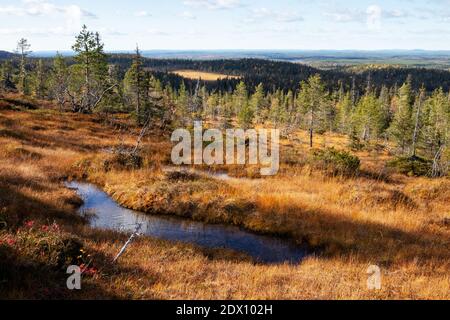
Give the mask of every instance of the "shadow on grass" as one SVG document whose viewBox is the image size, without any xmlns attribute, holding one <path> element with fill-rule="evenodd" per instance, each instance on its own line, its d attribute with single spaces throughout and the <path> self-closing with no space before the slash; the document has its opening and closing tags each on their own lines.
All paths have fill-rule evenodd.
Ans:
<svg viewBox="0 0 450 320">
<path fill-rule="evenodd" d="M 264 218 L 273 230 L 277 230 L 279 235 L 289 236 L 301 242 L 309 244 L 313 248 L 319 249 L 323 258 L 345 255 L 350 256 L 357 254 L 358 259 L 371 263 L 389 264 L 397 262 L 441 262 L 448 263 L 450 259 L 450 238 L 447 234 L 436 232 L 431 232 L 424 230 L 420 232 L 410 232 L 378 223 L 356 221 L 352 219 L 339 216 L 325 210 L 306 210 L 292 205 L 284 216 L 273 212 L 264 212 Z"/>
<path fill-rule="evenodd" d="M 28 220 L 38 219 L 49 223 L 56 222 L 75 224 L 84 222 L 82 218 L 77 214 L 75 210 L 69 212 L 32 197 L 25 195 L 18 190 L 18 187 L 25 186 L 30 187 L 37 191 L 44 192 L 50 190 L 47 186 L 28 180 L 26 180 L 20 177 L 16 177 L 12 180 L 5 179 L 5 176 L 0 176 L 0 208 L 6 208 L 6 212 L 8 225 L 9 228 L 16 228 Z"/>
</svg>

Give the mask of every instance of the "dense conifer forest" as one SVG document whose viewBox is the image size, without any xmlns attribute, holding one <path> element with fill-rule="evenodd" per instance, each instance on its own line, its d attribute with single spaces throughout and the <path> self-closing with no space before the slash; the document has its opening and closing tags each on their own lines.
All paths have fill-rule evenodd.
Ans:
<svg viewBox="0 0 450 320">
<path fill-rule="evenodd" d="M 432 176 L 447 173 L 448 165 L 446 157 L 449 140 L 450 104 L 449 94 L 450 72 L 442 70 L 390 67 L 377 67 L 339 68 L 335 70 L 322 70 L 300 64 L 276 61 L 252 59 L 196 61 L 192 60 L 144 59 L 137 47 L 134 55 L 106 55 L 100 35 L 84 27 L 72 48 L 76 54 L 68 59 L 60 55 L 48 59 L 29 58 L 30 45 L 26 39 L 21 39 L 18 43 L 17 53 L 13 55 L 3 54 L 0 76 L 0 88 L 4 91 L 17 91 L 26 96 L 57 101 L 61 109 L 68 109 L 80 113 L 100 112 L 105 113 L 126 112 L 131 113 L 139 124 L 150 122 L 162 125 L 186 125 L 197 119 L 219 119 L 225 127 L 235 118 L 243 128 L 266 122 L 280 128 L 285 135 L 299 128 L 309 131 L 312 148 L 315 133 L 334 132 L 348 135 L 355 147 L 374 141 L 392 141 L 396 145 L 398 155 L 415 161 L 420 155 L 427 161 L 433 161 Z M 218 73 L 240 77 L 211 81 L 182 78 L 173 72 L 181 69 Z"/>
</svg>

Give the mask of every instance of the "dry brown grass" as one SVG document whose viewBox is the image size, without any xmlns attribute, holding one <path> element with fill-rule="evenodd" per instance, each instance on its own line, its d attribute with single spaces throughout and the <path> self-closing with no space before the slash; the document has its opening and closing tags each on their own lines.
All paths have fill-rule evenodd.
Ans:
<svg viewBox="0 0 450 320">
<path fill-rule="evenodd" d="M 448 299 L 450 295 L 450 238 L 448 205 L 450 200 L 450 183 L 448 179 L 412 178 L 394 175 L 385 181 L 375 179 L 376 174 L 352 178 L 328 177 L 310 170 L 294 160 L 306 150 L 302 133 L 298 133 L 298 138 L 283 142 L 284 163 L 280 174 L 274 178 L 218 181 L 207 177 L 183 179 L 159 170 L 169 159 L 170 145 L 160 132 L 145 140 L 144 168 L 137 170 L 104 170 L 104 162 L 108 157 L 103 150 L 120 143 L 119 135 L 125 144 L 134 144 L 133 125 L 121 132 L 117 128 L 128 124 L 124 116 L 105 123 L 94 116 L 63 114 L 48 110 L 18 111 L 1 110 L 0 115 L 0 209 L 8 222 L 9 228 L 0 232 L 3 238 L 16 238 L 25 221 L 34 220 L 39 224 L 59 223 L 66 235 L 76 235 L 93 258 L 99 273 L 84 278 L 82 292 L 65 291 L 65 274 L 62 270 L 49 272 L 48 267 L 32 255 L 27 255 L 35 262 L 30 269 L 18 258 L 25 255 L 25 249 L 16 245 L 3 247 L 9 256 L 17 256 L 10 266 L 17 267 L 26 274 L 1 293 L 3 297 L 34 298 L 60 297 L 64 298 L 239 299 Z M 126 239 L 125 235 L 95 230 L 85 226 L 75 211 L 79 202 L 73 193 L 62 186 L 61 180 L 69 176 L 87 179 L 101 186 L 118 201 L 126 206 L 152 213 L 174 214 L 204 221 L 233 223 L 258 232 L 284 235 L 317 248 L 321 254 L 306 259 L 299 265 L 256 265 L 243 255 L 225 250 L 210 250 L 148 238 L 138 240 L 115 267 L 109 263 Z M 386 152 L 361 152 L 362 167 L 369 172 L 377 172 L 389 156 Z M 382 289 L 377 291 L 366 290 L 367 269 L 372 263 L 382 267 Z M 328 135 L 318 137 L 318 148 L 325 144 L 345 147 L 344 137 Z M 29 237 L 38 243 L 43 235 L 36 231 L 30 231 Z"/>
<path fill-rule="evenodd" d="M 241 77 L 230 75 L 221 74 L 219 73 L 205 72 L 193 70 L 179 70 L 171 72 L 184 78 L 191 79 L 195 80 L 200 79 L 204 81 L 216 81 L 226 79 L 238 79 Z"/>
</svg>

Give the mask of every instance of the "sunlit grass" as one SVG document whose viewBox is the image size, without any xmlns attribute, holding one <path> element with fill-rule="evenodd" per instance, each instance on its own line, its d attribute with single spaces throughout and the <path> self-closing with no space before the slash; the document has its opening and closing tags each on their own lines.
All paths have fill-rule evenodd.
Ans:
<svg viewBox="0 0 450 320">
<path fill-rule="evenodd" d="M 450 183 L 448 179 L 412 178 L 391 173 L 388 179 L 376 179 L 390 155 L 387 151 L 355 152 L 362 159 L 362 169 L 375 173 L 348 178 L 328 176 L 309 168 L 301 159 L 308 151 L 306 132 L 297 132 L 293 138 L 283 141 L 281 173 L 274 177 L 259 179 L 230 179 L 223 182 L 206 176 L 178 179 L 161 169 L 169 163 L 171 146 L 167 133 L 156 132 L 145 139 L 143 151 L 144 165 L 141 169 L 131 170 L 117 168 L 106 171 L 104 163 L 111 156 L 104 151 L 121 143 L 132 146 L 138 130 L 123 115 L 104 121 L 95 116 L 76 115 L 48 110 L 28 111 L 1 110 L 0 115 L 0 210 L 9 227 L 0 231 L 0 239 L 17 241 L 15 245 L 0 244 L 0 251 L 4 249 L 8 257 L 17 257 L 11 263 L 10 268 L 24 268 L 26 274 L 1 292 L 1 296 L 20 298 L 53 297 L 74 298 L 227 299 L 428 299 L 448 299 L 450 290 L 450 238 L 448 205 L 450 201 Z M 212 250 L 143 237 L 132 245 L 116 266 L 110 263 L 128 236 L 106 231 L 93 230 L 84 224 L 75 211 L 80 202 L 75 193 L 64 188 L 62 181 L 66 178 L 84 179 L 99 185 L 123 206 L 154 214 L 171 214 L 209 222 L 234 224 L 256 232 L 285 236 L 316 249 L 317 255 L 309 257 L 299 265 L 255 265 L 247 256 L 225 250 Z M 18 233 L 29 220 L 35 221 L 38 226 L 56 223 L 61 226 L 64 237 L 76 235 L 92 258 L 99 274 L 84 278 L 85 289 L 77 293 L 66 291 L 64 270 L 47 271 L 50 265 L 34 254 L 32 245 L 22 246 L 18 235 L 25 236 L 29 243 L 38 243 L 49 235 L 35 231 Z M 368 265 L 377 264 L 382 268 L 382 289 L 378 292 L 368 290 L 366 285 Z M 347 150 L 348 140 L 340 135 L 328 134 L 316 136 L 316 148 L 332 146 Z M 252 169 L 233 168 L 235 176 L 251 176 Z M 127 129 L 118 130 L 118 122 Z"/>
<path fill-rule="evenodd" d="M 207 72 L 192 70 L 179 70 L 171 72 L 184 78 L 191 79 L 195 80 L 200 79 L 204 81 L 214 81 L 226 79 L 238 79 L 241 77 L 230 75 L 221 74 L 219 73 Z"/>
</svg>

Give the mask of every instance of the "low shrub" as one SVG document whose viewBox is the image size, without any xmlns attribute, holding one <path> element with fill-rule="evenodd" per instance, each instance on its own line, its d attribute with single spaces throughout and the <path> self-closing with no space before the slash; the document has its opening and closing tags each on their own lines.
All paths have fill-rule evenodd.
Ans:
<svg viewBox="0 0 450 320">
<path fill-rule="evenodd" d="M 111 169 L 124 170 L 140 169 L 143 165 L 143 158 L 139 155 L 131 153 L 123 152 L 117 152 L 104 161 L 103 166 L 105 171 L 110 171 Z"/>
<path fill-rule="evenodd" d="M 432 168 L 432 161 L 422 158 L 416 156 L 414 157 L 399 157 L 393 160 L 388 162 L 388 167 L 402 174 L 405 174 L 409 176 L 427 176 L 431 174 Z"/>
<path fill-rule="evenodd" d="M 329 174 L 334 175 L 340 175 L 351 176 L 356 174 L 359 172 L 360 164 L 360 159 L 356 156 L 349 153 L 350 152 L 336 150 L 336 149 L 332 147 L 321 150 L 315 150 L 312 154 L 310 160 L 310 165 L 317 169 L 323 170 Z"/>
<path fill-rule="evenodd" d="M 83 263 L 83 246 L 80 240 L 75 237 L 60 231 L 59 226 L 55 224 L 48 226 L 44 225 L 38 226 L 32 220 L 26 223 L 24 228 L 19 229 L 15 236 L 16 245 L 22 256 L 26 256 L 31 260 L 56 268 L 62 268 L 70 265 Z"/>
</svg>

